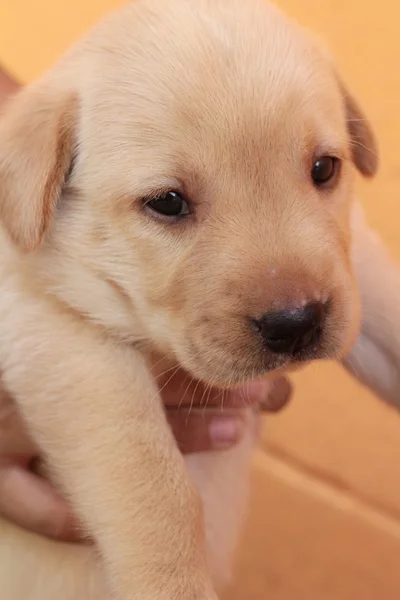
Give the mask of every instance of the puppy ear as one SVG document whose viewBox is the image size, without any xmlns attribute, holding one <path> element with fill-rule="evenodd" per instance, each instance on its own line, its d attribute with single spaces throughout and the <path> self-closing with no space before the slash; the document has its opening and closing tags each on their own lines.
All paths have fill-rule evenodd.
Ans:
<svg viewBox="0 0 400 600">
<path fill-rule="evenodd" d="M 0 222 L 16 245 L 24 252 L 34 251 L 40 244 L 49 225 L 72 161 L 73 142 L 77 103 L 75 97 L 62 94 L 55 94 L 49 89 L 31 87 L 21 92 L 8 103 L 0 119 Z"/>
<path fill-rule="evenodd" d="M 351 143 L 352 158 L 356 167 L 361 174 L 366 177 L 373 177 L 377 172 L 379 165 L 379 157 L 378 148 L 375 136 L 370 124 L 359 105 L 341 82 L 340 84 L 345 106 L 347 125 Z"/>
</svg>

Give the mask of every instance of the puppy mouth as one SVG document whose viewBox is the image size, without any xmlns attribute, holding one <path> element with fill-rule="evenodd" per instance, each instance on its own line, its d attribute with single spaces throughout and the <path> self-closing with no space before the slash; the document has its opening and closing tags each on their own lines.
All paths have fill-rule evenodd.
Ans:
<svg viewBox="0 0 400 600">
<path fill-rule="evenodd" d="M 191 331 L 186 338 L 188 351 L 182 363 L 198 378 L 224 388 L 231 388 L 244 383 L 266 378 L 272 379 L 278 374 L 282 374 L 297 370 L 311 361 L 338 357 L 342 350 L 343 336 L 338 326 L 341 313 L 330 301 L 325 303 L 315 302 L 277 312 L 265 313 L 256 318 L 242 317 L 239 321 L 235 318 L 224 321 L 208 318 L 205 328 L 201 319 L 192 324 Z"/>
<path fill-rule="evenodd" d="M 276 412 L 282 409 L 288 402 L 292 395 L 292 386 L 288 378 L 284 375 L 274 375 L 276 376 L 248 382 L 232 388 L 229 398 L 229 408 L 243 408 L 243 406 L 251 407 L 260 407 L 271 412 Z"/>
<path fill-rule="evenodd" d="M 189 361 L 185 360 L 180 363 L 195 377 L 210 385 L 227 390 L 237 390 L 242 387 L 256 383 L 261 379 L 266 380 L 273 379 L 280 374 L 285 374 L 295 370 L 306 363 L 307 358 L 303 357 L 301 361 L 293 361 L 290 357 L 283 355 L 271 355 L 263 350 L 258 350 L 254 355 L 254 352 L 236 352 L 235 356 L 226 354 L 217 360 L 204 356 L 204 353 L 192 345 L 190 353 L 188 353 Z"/>
<path fill-rule="evenodd" d="M 224 344 L 220 341 L 215 347 L 211 342 L 207 347 L 202 340 L 201 345 L 192 341 L 189 345 L 189 351 L 184 353 L 179 362 L 198 379 L 222 389 L 232 389 L 264 379 L 273 379 L 280 375 L 284 375 L 302 368 L 312 361 L 333 358 L 337 356 L 338 352 L 337 343 L 332 339 L 330 344 L 328 332 L 322 330 L 316 332 L 315 336 L 305 340 L 300 348 L 293 351 L 283 352 L 273 352 L 254 334 L 246 340 L 242 338 L 241 343 L 230 351 L 228 342 Z M 280 344 L 280 340 L 276 339 L 276 349 Z"/>
</svg>

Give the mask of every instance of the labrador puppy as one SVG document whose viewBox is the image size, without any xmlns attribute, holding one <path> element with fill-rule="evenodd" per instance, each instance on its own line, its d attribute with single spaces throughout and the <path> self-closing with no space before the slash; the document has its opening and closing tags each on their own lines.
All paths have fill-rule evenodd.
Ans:
<svg viewBox="0 0 400 600">
<path fill-rule="evenodd" d="M 248 431 L 240 447 L 220 457 L 191 457 L 185 465 L 167 425 L 157 389 L 158 366 L 151 356 L 162 356 L 162 370 L 181 365 L 195 378 L 223 389 L 272 374 L 294 370 L 315 359 L 340 358 L 354 342 L 359 322 L 359 305 L 350 256 L 350 215 L 356 169 L 370 177 L 378 169 L 374 138 L 358 106 L 339 79 L 330 57 L 311 37 L 264 0 L 138 0 L 109 16 L 64 56 L 54 69 L 16 96 L 6 108 L 0 122 L 0 367 L 5 385 L 44 456 L 46 472 L 68 498 L 94 543 L 95 549 L 53 544 L 3 523 L 0 579 L 5 600 L 37 599 L 212 600 L 234 544 L 245 499 L 245 475 L 253 438 L 253 419 L 249 413 Z"/>
</svg>

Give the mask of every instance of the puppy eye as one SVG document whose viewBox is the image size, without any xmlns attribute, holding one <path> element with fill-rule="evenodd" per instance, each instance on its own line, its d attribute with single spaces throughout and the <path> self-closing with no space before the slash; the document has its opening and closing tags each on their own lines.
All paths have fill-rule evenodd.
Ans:
<svg viewBox="0 0 400 600">
<path fill-rule="evenodd" d="M 330 156 L 323 156 L 314 162 L 311 172 L 311 176 L 313 181 L 316 186 L 320 187 L 330 182 L 338 175 L 340 164 L 340 162 L 338 158 Z"/>
<path fill-rule="evenodd" d="M 173 218 L 182 217 L 190 213 L 189 207 L 187 202 L 182 195 L 174 191 L 168 191 L 151 199 L 146 202 L 145 206 L 153 212 L 164 217 Z"/>
</svg>

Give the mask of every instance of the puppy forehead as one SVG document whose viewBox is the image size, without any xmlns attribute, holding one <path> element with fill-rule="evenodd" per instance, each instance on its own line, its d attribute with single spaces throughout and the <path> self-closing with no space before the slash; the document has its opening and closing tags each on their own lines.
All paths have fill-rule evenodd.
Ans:
<svg viewBox="0 0 400 600">
<path fill-rule="evenodd" d="M 319 48 L 301 29 L 264 1 L 250 0 L 251 8 L 236 0 L 217 0 L 213 3 L 189 0 L 162 2 L 158 14 L 155 9 L 161 2 L 137 2 L 148 11 L 147 18 L 138 19 L 135 10 L 112 37 L 111 51 L 101 66 L 101 72 L 94 82 L 88 79 L 91 90 L 86 92 L 86 99 L 91 98 L 90 116 L 102 124 L 102 128 L 91 126 L 92 155 L 114 143 L 120 153 L 140 146 L 140 160 L 151 161 L 156 171 L 157 155 L 166 162 L 184 162 L 188 155 L 205 163 L 226 157 L 236 162 L 246 155 L 264 154 L 270 150 L 281 150 L 299 140 L 319 144 L 326 137 L 345 137 L 344 114 L 338 87 L 333 70 Z"/>
</svg>

